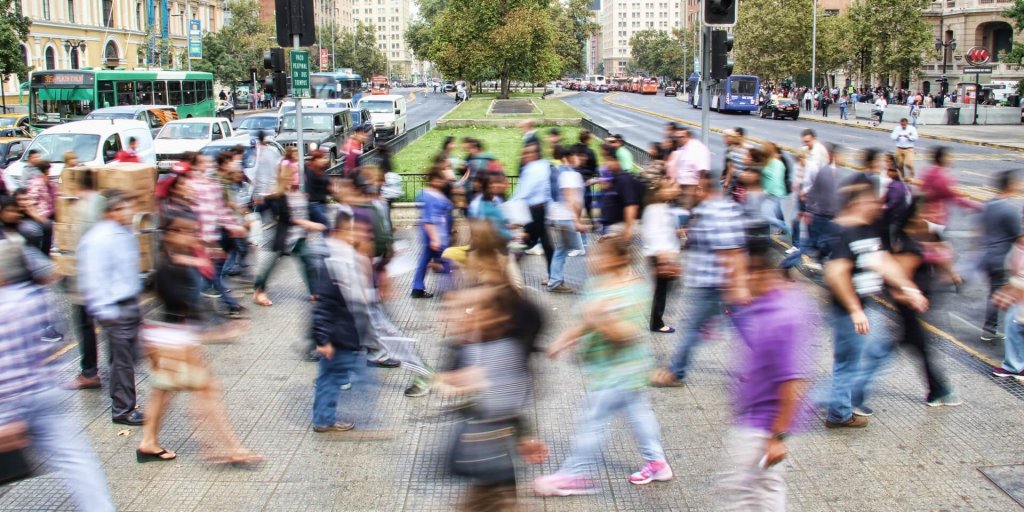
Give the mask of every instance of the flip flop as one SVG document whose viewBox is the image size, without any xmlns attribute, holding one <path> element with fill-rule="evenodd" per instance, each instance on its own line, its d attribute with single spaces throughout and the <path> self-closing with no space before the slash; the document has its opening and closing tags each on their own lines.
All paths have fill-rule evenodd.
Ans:
<svg viewBox="0 0 1024 512">
<path fill-rule="evenodd" d="M 268 307 L 273 305 L 272 301 L 264 295 L 260 296 L 261 295 L 254 295 L 253 300 L 254 303 L 261 306 Z"/>
<path fill-rule="evenodd" d="M 151 453 L 143 452 L 137 448 L 136 453 L 137 463 L 160 462 L 164 462 L 176 459 L 176 454 L 169 457 L 163 457 L 170 453 L 164 449 L 156 453 Z"/>
<path fill-rule="evenodd" d="M 264 458 L 257 454 L 250 453 L 246 454 L 230 456 L 214 459 L 210 461 L 213 465 L 220 466 L 228 466 L 243 469 L 252 469 L 263 463 Z"/>
</svg>

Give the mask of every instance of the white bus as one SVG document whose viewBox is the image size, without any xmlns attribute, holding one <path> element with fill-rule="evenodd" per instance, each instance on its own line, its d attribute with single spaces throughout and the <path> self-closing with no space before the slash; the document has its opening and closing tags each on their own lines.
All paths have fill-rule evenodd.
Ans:
<svg viewBox="0 0 1024 512">
<path fill-rule="evenodd" d="M 1016 94 L 1017 81 L 993 80 L 991 83 L 982 85 L 983 89 L 991 89 L 990 96 L 997 102 L 1001 102 L 1008 101 L 1008 97 Z"/>
<path fill-rule="evenodd" d="M 604 75 L 586 75 L 586 82 L 595 86 L 607 85 L 606 78 Z"/>
</svg>

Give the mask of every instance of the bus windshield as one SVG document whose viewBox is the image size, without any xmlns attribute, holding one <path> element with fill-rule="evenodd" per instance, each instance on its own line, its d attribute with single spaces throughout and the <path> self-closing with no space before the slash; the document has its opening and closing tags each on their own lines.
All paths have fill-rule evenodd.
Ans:
<svg viewBox="0 0 1024 512">
<path fill-rule="evenodd" d="M 89 134 L 53 133 L 49 134 L 42 134 L 35 138 L 25 154 L 25 159 L 33 149 L 42 153 L 43 158 L 51 162 L 61 162 L 64 154 L 70 151 L 75 153 L 80 162 L 88 162 L 95 159 L 99 142 L 99 135 Z"/>
<path fill-rule="evenodd" d="M 50 125 L 70 121 L 81 120 L 96 107 L 93 98 L 93 93 L 90 88 L 80 87 L 65 88 L 52 87 L 50 88 L 33 88 L 30 100 L 30 110 L 33 114 L 33 124 Z"/>
</svg>

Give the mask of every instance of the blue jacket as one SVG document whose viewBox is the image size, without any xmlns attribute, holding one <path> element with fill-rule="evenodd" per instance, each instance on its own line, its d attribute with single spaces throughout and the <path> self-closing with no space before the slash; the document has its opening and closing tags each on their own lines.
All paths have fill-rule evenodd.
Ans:
<svg viewBox="0 0 1024 512">
<path fill-rule="evenodd" d="M 318 346 L 333 345 L 335 349 L 353 351 L 360 351 L 361 345 L 355 319 L 339 287 L 334 281 L 327 270 L 323 268 L 314 286 L 315 292 L 318 296 L 318 300 L 314 304 L 312 323 L 313 339 Z"/>
</svg>

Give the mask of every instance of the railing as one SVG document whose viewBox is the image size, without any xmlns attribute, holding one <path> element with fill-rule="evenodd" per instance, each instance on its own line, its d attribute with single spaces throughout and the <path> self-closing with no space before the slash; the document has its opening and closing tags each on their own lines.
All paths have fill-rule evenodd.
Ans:
<svg viewBox="0 0 1024 512">
<path fill-rule="evenodd" d="M 631 154 L 634 163 L 634 167 L 641 168 L 645 167 L 650 163 L 651 158 L 647 150 L 633 144 L 626 142 L 624 146 Z M 589 132 L 602 141 L 607 138 L 614 135 L 604 127 L 588 119 L 581 120 L 581 127 Z M 626 171 L 632 172 L 633 168 Z"/>
<path fill-rule="evenodd" d="M 379 143 L 377 147 L 384 147 L 388 149 L 391 155 L 395 155 L 410 144 L 424 135 L 433 127 L 431 121 L 427 121 L 410 129 L 407 129 L 406 132 L 388 141 Z M 382 160 L 377 148 L 375 148 L 362 154 L 359 161 L 360 165 L 379 165 Z M 331 175 L 338 175 L 342 174 L 343 168 L 343 161 L 327 170 L 327 173 Z"/>
<path fill-rule="evenodd" d="M 395 201 L 398 202 L 413 202 L 417 201 L 420 193 L 427 183 L 427 174 L 423 173 L 416 174 L 402 174 L 402 183 L 403 195 Z M 518 176 L 507 176 L 508 184 L 509 184 L 507 194 L 510 197 L 518 183 Z"/>
</svg>

